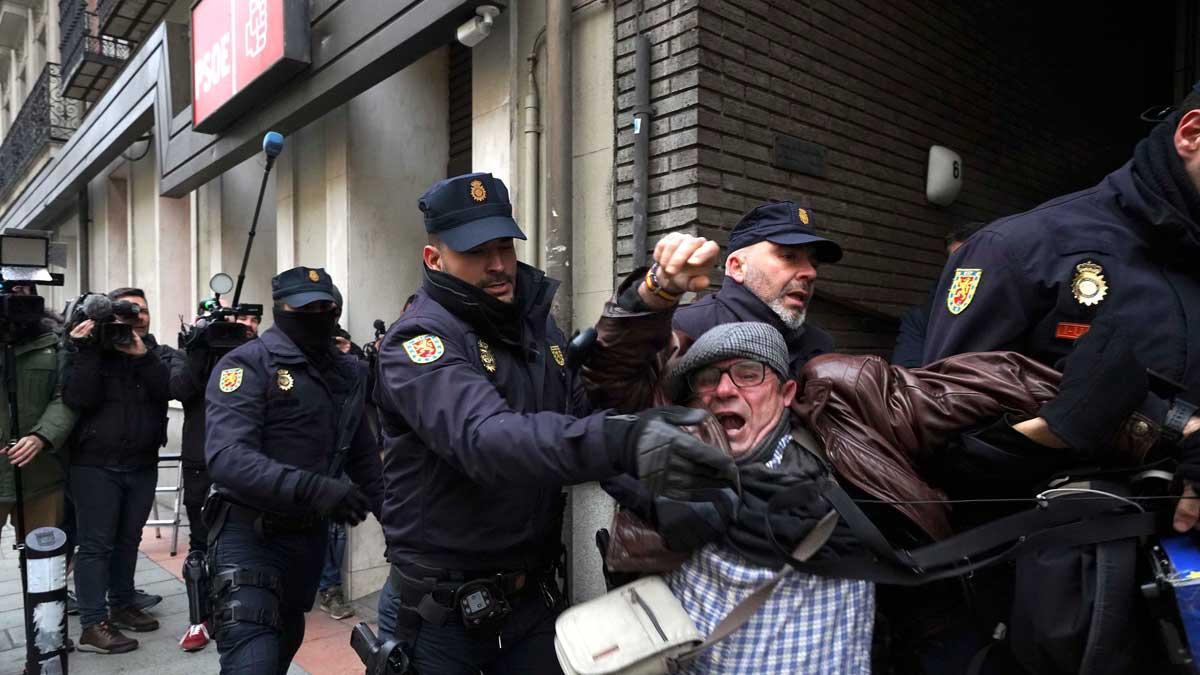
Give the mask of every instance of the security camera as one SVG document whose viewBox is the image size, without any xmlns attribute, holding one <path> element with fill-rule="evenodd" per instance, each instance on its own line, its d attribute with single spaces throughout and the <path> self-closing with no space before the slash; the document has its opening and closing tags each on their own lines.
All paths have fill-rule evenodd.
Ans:
<svg viewBox="0 0 1200 675">
<path fill-rule="evenodd" d="M 482 5 L 475 10 L 477 15 L 457 28 L 457 40 L 466 47 L 473 48 L 489 36 L 494 24 L 495 17 L 499 15 L 500 11 L 498 7 L 491 5 Z"/>
</svg>

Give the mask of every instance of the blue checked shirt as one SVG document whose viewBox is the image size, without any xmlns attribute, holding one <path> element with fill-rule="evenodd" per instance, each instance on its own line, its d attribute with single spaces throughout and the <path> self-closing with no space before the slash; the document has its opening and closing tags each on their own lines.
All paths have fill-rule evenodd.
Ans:
<svg viewBox="0 0 1200 675">
<path fill-rule="evenodd" d="M 746 673 L 769 675 L 848 674 L 869 673 L 875 602 L 874 585 L 865 581 L 824 578 L 793 571 L 783 579 L 767 602 L 744 626 L 697 658 L 684 672 L 694 675 Z M 756 566 L 726 546 L 712 542 L 694 553 L 679 569 L 664 578 L 702 634 L 707 635 L 743 599 L 774 576 L 777 570 Z M 767 467 L 778 466 L 792 439 L 785 434 Z"/>
</svg>

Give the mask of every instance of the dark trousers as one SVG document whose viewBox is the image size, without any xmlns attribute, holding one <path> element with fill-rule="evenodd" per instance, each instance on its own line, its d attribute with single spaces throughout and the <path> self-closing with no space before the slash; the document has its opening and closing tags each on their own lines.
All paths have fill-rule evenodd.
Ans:
<svg viewBox="0 0 1200 675">
<path fill-rule="evenodd" d="M 534 589 L 513 598 L 513 613 L 506 618 L 498 634 L 493 631 L 468 631 L 459 619 L 453 618 L 447 625 L 439 626 L 420 620 L 411 609 L 400 607 L 397 589 L 389 589 L 390 579 L 381 595 L 381 606 L 385 597 L 392 598 L 394 620 L 401 624 L 394 634 L 399 641 L 408 645 L 415 670 L 422 675 L 513 675 L 562 673 L 554 649 L 555 622 L 560 609 L 548 607 L 541 594 Z M 384 636 L 384 611 L 380 608 L 380 630 Z M 411 629 L 402 624 L 414 624 Z"/>
<path fill-rule="evenodd" d="M 341 570 L 345 552 L 347 533 L 347 527 L 343 524 L 330 523 L 329 537 L 326 549 L 326 555 L 320 579 L 319 590 L 324 591 L 336 586 L 341 586 L 342 582 Z"/>
<path fill-rule="evenodd" d="M 134 591 L 134 574 L 142 530 L 152 507 L 157 479 L 157 467 L 126 469 L 73 465 L 70 469 L 71 490 L 76 511 L 78 551 L 75 557 L 75 589 L 82 627 L 86 628 L 106 619 L 109 607 L 120 608 L 132 603 Z"/>
<path fill-rule="evenodd" d="M 211 486 L 212 482 L 205 467 L 186 466 L 182 467 L 183 491 L 183 502 L 187 514 L 189 526 L 189 551 L 207 552 L 208 529 L 203 522 L 201 513 L 203 504 Z"/>
<path fill-rule="evenodd" d="M 280 581 L 279 593 L 251 585 L 243 585 L 226 596 L 214 598 L 214 616 L 218 616 L 221 608 L 232 601 L 248 611 L 278 611 L 279 625 L 269 625 L 249 620 L 240 620 L 228 626 L 217 625 L 215 637 L 220 655 L 221 673 L 225 675 L 256 675 L 285 674 L 303 639 L 305 628 L 304 613 L 311 609 L 324 559 L 327 527 L 319 526 L 306 532 L 289 534 L 260 534 L 248 523 L 228 521 L 213 525 L 219 528 L 210 543 L 209 555 L 210 575 L 237 568 L 273 575 Z"/>
</svg>

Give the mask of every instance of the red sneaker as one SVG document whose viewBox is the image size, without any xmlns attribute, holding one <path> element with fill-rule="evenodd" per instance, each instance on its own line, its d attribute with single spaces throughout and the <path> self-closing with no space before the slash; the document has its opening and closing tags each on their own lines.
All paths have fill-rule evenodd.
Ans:
<svg viewBox="0 0 1200 675">
<path fill-rule="evenodd" d="M 191 625 L 179 642 L 180 649 L 186 652 L 194 652 L 204 649 L 210 641 L 210 635 L 207 627 L 203 624 Z"/>
</svg>

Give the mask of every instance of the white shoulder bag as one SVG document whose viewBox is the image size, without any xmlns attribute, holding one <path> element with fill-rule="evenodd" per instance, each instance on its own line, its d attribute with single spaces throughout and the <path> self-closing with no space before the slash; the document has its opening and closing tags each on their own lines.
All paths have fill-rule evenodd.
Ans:
<svg viewBox="0 0 1200 675">
<path fill-rule="evenodd" d="M 677 672 L 706 650 L 744 625 L 767 601 L 779 583 L 793 570 L 786 565 L 769 581 L 738 603 L 705 640 L 661 576 L 645 577 L 562 612 L 556 622 L 555 650 L 565 675 L 664 675 Z M 836 511 L 830 511 L 805 537 L 795 549 L 794 556 L 801 561 L 807 560 L 827 543 L 836 526 L 838 518 Z"/>
</svg>

